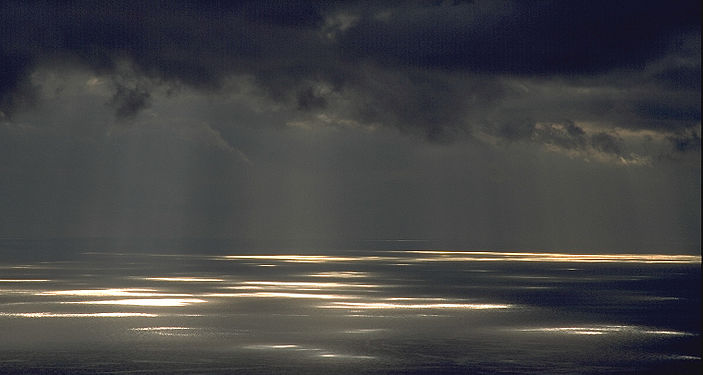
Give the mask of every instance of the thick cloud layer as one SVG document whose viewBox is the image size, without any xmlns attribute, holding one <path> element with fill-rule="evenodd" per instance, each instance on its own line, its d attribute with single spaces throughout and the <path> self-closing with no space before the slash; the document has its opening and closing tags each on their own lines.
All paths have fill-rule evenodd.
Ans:
<svg viewBox="0 0 703 375">
<path fill-rule="evenodd" d="M 700 123 L 700 1 L 686 1 L 673 4 L 659 1 L 429 2 L 235 2 L 229 5 L 218 2 L 79 2 L 57 3 L 4 1 L 1 13 L 0 59 L 4 68 L 0 77 L 0 105 L 6 115 L 33 102 L 32 88 L 27 84 L 30 74 L 40 65 L 79 64 L 105 75 L 115 75 L 121 64 L 131 64 L 136 78 L 151 82 L 130 87 L 117 82 L 111 103 L 118 117 L 129 119 L 148 105 L 150 85 L 183 85 L 204 90 L 220 90 L 226 78 L 239 74 L 253 77 L 268 97 L 304 112 L 322 112 L 326 110 L 364 124 L 399 127 L 438 140 L 453 139 L 496 117 L 491 111 L 516 94 L 506 83 L 527 79 L 538 80 L 558 79 L 583 91 L 564 103 L 546 103 L 534 121 L 582 121 L 590 117 L 611 127 L 656 128 L 679 133 Z M 521 93 L 521 100 L 558 101 L 561 92 Z M 588 95 L 587 90 L 624 90 L 614 95 Z M 571 111 L 560 118 L 553 118 L 558 111 Z M 500 118 L 503 123 L 521 119 Z"/>
</svg>

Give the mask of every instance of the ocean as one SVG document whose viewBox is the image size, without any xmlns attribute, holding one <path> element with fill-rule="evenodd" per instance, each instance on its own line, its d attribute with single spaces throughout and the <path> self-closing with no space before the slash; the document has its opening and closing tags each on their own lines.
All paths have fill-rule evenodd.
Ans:
<svg viewBox="0 0 703 375">
<path fill-rule="evenodd" d="M 176 246 L 63 240 L 1 240 L 0 245 L 0 374 L 521 374 L 698 374 L 701 370 L 701 256 L 682 255 L 630 254 L 600 254 L 515 250 L 510 252 L 436 250 L 421 242 L 377 241 L 347 248 L 276 248 L 231 246 L 203 241 Z"/>
</svg>

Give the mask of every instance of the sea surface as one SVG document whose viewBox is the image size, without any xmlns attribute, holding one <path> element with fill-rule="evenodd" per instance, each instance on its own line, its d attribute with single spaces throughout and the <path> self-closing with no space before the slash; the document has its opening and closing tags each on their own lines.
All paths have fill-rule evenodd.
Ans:
<svg viewBox="0 0 703 375">
<path fill-rule="evenodd" d="M 107 244 L 103 242 L 1 240 L 0 245 L 0 374 L 525 374 L 699 374 L 701 369 L 701 256 L 552 253 L 516 250 L 512 252 L 427 250 L 423 243 L 397 241 L 368 243 L 354 248 L 245 248 L 204 242 L 170 248 L 166 245 Z"/>
</svg>

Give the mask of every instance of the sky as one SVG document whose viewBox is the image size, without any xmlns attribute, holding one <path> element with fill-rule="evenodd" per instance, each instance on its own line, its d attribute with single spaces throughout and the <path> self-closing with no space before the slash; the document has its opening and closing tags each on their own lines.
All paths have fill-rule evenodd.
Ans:
<svg viewBox="0 0 703 375">
<path fill-rule="evenodd" d="M 0 4 L 0 237 L 219 238 L 273 239 L 280 243 L 300 239 L 424 239 L 448 241 L 462 249 L 701 252 L 701 1 L 476 1 L 237 1 L 70 1 L 66 2 L 4 1 Z"/>
</svg>

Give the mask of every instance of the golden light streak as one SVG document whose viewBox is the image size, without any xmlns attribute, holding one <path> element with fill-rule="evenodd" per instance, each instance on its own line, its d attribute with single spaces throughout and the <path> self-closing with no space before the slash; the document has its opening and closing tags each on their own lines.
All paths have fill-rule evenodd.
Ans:
<svg viewBox="0 0 703 375">
<path fill-rule="evenodd" d="M 658 330 L 646 329 L 642 327 L 622 325 L 604 325 L 600 326 L 567 327 L 543 327 L 537 328 L 519 329 L 520 332 L 537 332 L 558 333 L 582 335 L 600 335 L 616 333 L 647 334 L 658 335 L 683 336 L 689 336 L 694 334 L 685 332 L 665 330 Z"/>
<path fill-rule="evenodd" d="M 691 336 L 695 335 L 691 333 L 677 331 L 661 330 L 647 330 L 641 332 L 647 334 L 662 335 L 683 336 Z"/>
<path fill-rule="evenodd" d="M 162 331 L 181 330 L 191 330 L 194 328 L 190 327 L 184 327 L 176 326 L 170 327 L 167 326 L 163 327 L 150 327 L 136 328 L 132 328 L 129 330 L 136 331 Z"/>
<path fill-rule="evenodd" d="M 372 356 L 356 355 L 341 354 L 331 353 L 322 353 L 318 356 L 324 358 L 331 358 L 352 359 L 373 359 L 376 358 Z"/>
<path fill-rule="evenodd" d="M 281 345 L 263 345 L 262 347 L 268 348 L 271 349 L 288 349 L 299 348 L 299 346 L 298 345 L 290 344 L 285 344 Z"/>
<path fill-rule="evenodd" d="M 362 302 L 358 303 L 350 302 L 334 302 L 329 305 L 322 305 L 317 307 L 323 308 L 342 309 L 469 309 L 473 310 L 494 309 L 507 309 L 514 306 L 507 304 L 470 304 L 448 303 L 411 304 L 404 304 L 380 302 Z"/>
<path fill-rule="evenodd" d="M 365 272 L 347 271 L 340 272 L 324 272 L 305 275 L 311 277 L 337 278 L 357 278 L 368 277 L 369 273 Z"/>
<path fill-rule="evenodd" d="M 48 282 L 52 280 L 44 279 L 0 279 L 0 283 L 4 282 L 7 283 L 22 283 L 26 282 L 30 283 L 43 282 Z"/>
<path fill-rule="evenodd" d="M 266 287 L 289 288 L 304 289 L 302 288 L 315 289 L 345 288 L 376 288 L 380 285 L 366 284 L 340 283 L 341 282 L 296 282 L 274 281 L 245 281 L 240 284 L 251 285 L 257 287 Z M 240 287 L 232 287 L 235 288 L 242 288 Z"/>
<path fill-rule="evenodd" d="M 372 328 L 368 329 L 356 329 L 348 330 L 344 331 L 344 333 L 351 334 L 365 334 L 386 331 L 386 329 L 378 328 Z"/>
<path fill-rule="evenodd" d="M 245 349 L 264 350 L 286 350 L 307 351 L 313 350 L 316 351 L 321 349 L 312 349 L 304 348 L 298 345 L 294 344 L 260 344 L 256 345 L 250 345 L 244 346 Z"/>
<path fill-rule="evenodd" d="M 158 281 L 177 282 L 222 282 L 226 280 L 217 278 L 212 278 L 190 277 L 146 277 L 142 280 Z"/>
<path fill-rule="evenodd" d="M 132 299 L 110 300 L 85 301 L 73 302 L 65 302 L 63 303 L 78 304 L 110 305 L 122 305 L 141 306 L 164 307 L 180 307 L 198 303 L 205 303 L 208 301 L 194 298 L 161 298 L 159 299 Z"/>
<path fill-rule="evenodd" d="M 9 317 L 32 318 L 116 318 L 139 317 L 157 317 L 159 314 L 141 313 L 115 312 L 93 313 L 62 313 L 40 312 L 33 312 L 29 313 L 0 313 L 0 317 Z"/>
<path fill-rule="evenodd" d="M 485 251 L 448 251 L 414 250 L 412 251 L 388 251 L 397 254 L 417 254 L 426 256 L 419 257 L 353 256 L 295 255 L 234 255 L 217 257 L 213 259 L 226 260 L 261 260 L 302 263 L 351 262 L 367 262 L 388 261 L 395 262 L 402 261 L 414 263 L 443 261 L 448 262 L 475 262 L 479 261 L 498 262 L 502 261 L 523 262 L 545 262 L 618 263 L 701 263 L 701 255 L 634 254 L 578 254 L 535 252 L 507 252 Z M 344 273 L 325 273 L 308 275 L 316 277 L 356 277 L 355 273 L 348 272 Z"/>
<path fill-rule="evenodd" d="M 154 289 L 116 288 L 110 288 L 108 289 L 94 289 L 72 290 L 48 291 L 44 291 L 36 294 L 36 295 L 49 296 L 79 296 L 102 297 L 191 297 L 191 294 L 185 294 L 163 293 L 158 292 Z"/>
<path fill-rule="evenodd" d="M 229 260 L 271 260 L 298 263 L 316 263 L 339 262 L 377 261 L 392 259 L 387 257 L 373 256 L 346 257 L 340 256 L 308 255 L 232 255 L 228 256 L 219 257 L 216 259 Z"/>
<path fill-rule="evenodd" d="M 447 298 L 437 297 L 390 297 L 392 298 L 387 298 L 384 300 L 391 301 L 445 301 L 449 300 Z"/>
<path fill-rule="evenodd" d="M 130 331 L 145 332 L 155 335 L 162 336 L 177 336 L 181 337 L 186 336 L 191 336 L 195 333 L 189 331 L 193 329 L 189 327 L 147 327 L 143 328 L 131 328 Z"/>
<path fill-rule="evenodd" d="M 331 353 L 325 349 L 315 348 L 308 348 L 293 344 L 261 344 L 259 345 L 252 345 L 244 346 L 245 349 L 262 350 L 287 350 L 301 352 L 315 353 L 315 356 L 323 358 L 357 359 L 371 359 L 376 358 L 371 356 Z"/>
<path fill-rule="evenodd" d="M 286 298 L 309 299 L 356 299 L 360 297 L 356 296 L 327 294 L 299 293 L 274 292 L 253 292 L 249 293 L 210 293 L 202 295 L 208 297 L 237 298 Z"/>
<path fill-rule="evenodd" d="M 476 251 L 404 251 L 401 253 L 409 253 L 429 255 L 433 255 L 436 257 L 416 258 L 411 259 L 416 262 L 447 261 L 510 261 L 533 262 L 592 262 L 607 263 L 611 262 L 620 263 L 701 263 L 701 256 L 697 255 L 674 255 L 652 254 L 576 254 L 532 252 L 498 252 Z"/>
</svg>

